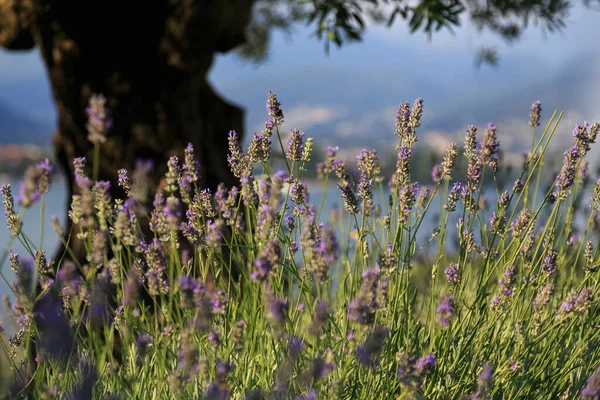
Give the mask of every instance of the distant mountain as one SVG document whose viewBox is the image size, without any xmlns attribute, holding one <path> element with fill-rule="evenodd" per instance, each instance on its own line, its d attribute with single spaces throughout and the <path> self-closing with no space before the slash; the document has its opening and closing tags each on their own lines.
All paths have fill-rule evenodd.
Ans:
<svg viewBox="0 0 600 400">
<path fill-rule="evenodd" d="M 42 146 L 49 146 L 51 142 L 51 137 L 53 132 L 53 128 L 51 124 L 46 122 L 39 122 L 21 112 L 16 111 L 5 103 L 0 102 L 0 144 L 4 145 L 9 144 L 36 144 Z"/>
</svg>

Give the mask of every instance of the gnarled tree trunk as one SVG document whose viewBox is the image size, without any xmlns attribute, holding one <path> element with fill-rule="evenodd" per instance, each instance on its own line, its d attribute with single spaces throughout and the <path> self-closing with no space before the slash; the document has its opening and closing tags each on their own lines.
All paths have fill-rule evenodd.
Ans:
<svg viewBox="0 0 600 400">
<path fill-rule="evenodd" d="M 87 119 L 86 108 L 92 93 L 102 93 L 106 98 L 113 122 L 106 142 L 101 147 L 98 179 L 111 181 L 111 195 L 124 198 L 117 184 L 117 169 L 122 168 L 133 169 L 136 159 L 151 159 L 156 167 L 150 180 L 153 190 L 164 175 L 168 158 L 173 155 L 182 156 L 187 143 L 193 143 L 201 168 L 202 186 L 214 189 L 219 182 L 234 184 L 227 166 L 227 132 L 232 129 L 242 135 L 243 111 L 218 96 L 207 82 L 207 74 L 212 64 L 215 52 L 227 52 L 244 41 L 244 29 L 249 21 L 254 0 L 158 0 L 154 1 L 84 0 L 0 0 L 0 44 L 8 49 L 30 49 L 37 45 L 45 62 L 59 116 L 58 127 L 53 139 L 57 159 L 69 178 L 69 198 L 78 191 L 73 179 L 73 158 L 84 156 L 90 161 L 93 156 L 93 145 L 88 141 L 86 127 Z M 70 246 L 79 258 L 85 253 L 82 244 L 73 234 Z M 69 220 L 66 232 L 72 227 Z"/>
</svg>

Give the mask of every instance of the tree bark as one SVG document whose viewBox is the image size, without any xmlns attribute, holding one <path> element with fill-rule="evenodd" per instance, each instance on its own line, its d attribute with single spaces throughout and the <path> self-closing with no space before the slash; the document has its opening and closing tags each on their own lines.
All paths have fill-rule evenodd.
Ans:
<svg viewBox="0 0 600 400">
<path fill-rule="evenodd" d="M 254 0 L 158 0 L 152 1 L 130 0 L 0 0 L 0 44 L 8 49 L 27 49 L 38 46 L 46 66 L 58 112 L 58 126 L 53 138 L 57 160 L 68 177 L 68 198 L 77 193 L 72 162 L 73 158 L 84 156 L 91 161 L 93 157 L 93 145 L 88 141 L 86 127 L 87 119 L 86 108 L 92 93 L 102 93 L 106 98 L 113 122 L 106 141 L 101 147 L 98 179 L 110 181 L 112 197 L 124 197 L 117 184 L 117 170 L 121 168 L 132 170 L 137 159 L 153 160 L 155 167 L 150 180 L 152 195 L 166 171 L 167 161 L 171 155 L 183 156 L 183 150 L 189 142 L 193 144 L 201 167 L 201 186 L 213 189 L 221 182 L 232 186 L 234 179 L 227 166 L 227 132 L 233 129 L 242 135 L 244 114 L 242 109 L 225 101 L 213 90 L 207 80 L 207 74 L 212 64 L 215 52 L 227 52 L 244 41 L 244 30 L 250 19 Z M 73 235 L 69 244 L 78 258 L 83 257 L 83 244 Z M 73 227 L 69 220 L 66 233 Z"/>
</svg>

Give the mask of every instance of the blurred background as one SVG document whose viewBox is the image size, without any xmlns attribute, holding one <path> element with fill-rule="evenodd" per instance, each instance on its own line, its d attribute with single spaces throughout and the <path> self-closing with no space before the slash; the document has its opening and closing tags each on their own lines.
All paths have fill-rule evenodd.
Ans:
<svg viewBox="0 0 600 400">
<path fill-rule="evenodd" d="M 395 154 L 394 118 L 399 103 L 420 97 L 424 98 L 424 113 L 416 147 L 439 160 L 450 141 L 462 142 L 467 125 L 474 124 L 483 130 L 489 121 L 496 124 L 505 162 L 519 165 L 531 142 L 531 130 L 528 126 L 530 108 L 533 101 L 542 101 L 542 129 L 555 108 L 566 112 L 552 145 L 557 154 L 570 145 L 573 123 L 600 121 L 600 44 L 597 12 L 577 3 L 566 19 L 566 27 L 559 33 L 548 33 L 533 25 L 511 46 L 496 35 L 478 31 L 472 23 L 465 21 L 453 34 L 444 29 L 429 38 L 425 33 L 410 34 L 408 27 L 401 20 L 390 28 L 369 24 L 362 42 L 345 44 L 341 49 L 332 46 L 327 56 L 323 50 L 323 42 L 312 36 L 315 27 L 294 23 L 290 35 L 275 31 L 267 58 L 259 64 L 252 63 L 235 53 L 218 55 L 209 76 L 210 83 L 223 97 L 245 109 L 245 139 L 264 128 L 266 95 L 269 90 L 277 93 L 285 114 L 285 131 L 299 127 L 320 146 L 338 145 L 340 159 L 353 160 L 362 147 L 375 148 L 382 159 L 392 159 Z M 8 52 L 0 48 L 0 181 L 17 183 L 27 165 L 52 155 L 51 140 L 57 117 L 40 51 Z M 44 236 L 44 248 L 53 249 L 58 241 L 50 225 L 50 216 L 54 214 L 64 223 L 66 199 L 65 182 L 57 175 L 46 201 Z M 497 65 L 476 66 L 477 49 L 482 45 L 495 47 L 500 57 Z M 35 239 L 39 236 L 40 223 L 39 208 L 34 207 L 26 214 L 24 231 Z M 430 174 L 431 158 L 415 159 L 423 164 L 422 173 L 425 180 Z M 9 243 L 10 236 L 3 221 L 0 225 L 0 244 Z M 7 246 L 18 252 L 23 250 L 17 242 Z M 590 160 L 594 160 L 599 149 L 593 147 Z M 6 285 L 0 282 L 0 293 L 6 293 Z M 4 265 L 3 272 L 10 277 L 8 265 Z"/>
</svg>

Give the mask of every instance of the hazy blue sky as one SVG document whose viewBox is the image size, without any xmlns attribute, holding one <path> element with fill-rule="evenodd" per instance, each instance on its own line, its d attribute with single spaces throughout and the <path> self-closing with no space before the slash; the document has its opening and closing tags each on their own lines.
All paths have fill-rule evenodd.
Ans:
<svg viewBox="0 0 600 400">
<path fill-rule="evenodd" d="M 449 140 L 462 140 L 464 129 L 471 123 L 483 126 L 490 120 L 497 124 L 502 145 L 515 151 L 531 139 L 523 134 L 531 103 L 535 100 L 542 100 L 545 117 L 555 108 L 567 111 L 560 134 L 563 140 L 558 146 L 567 146 L 565 141 L 575 121 L 600 121 L 600 31 L 600 12 L 578 7 L 573 10 L 563 33 L 544 35 L 540 28 L 533 27 L 512 48 L 491 34 L 481 34 L 468 24 L 456 31 L 456 37 L 445 31 L 433 37 L 431 42 L 422 34 L 409 35 L 405 26 L 399 22 L 392 29 L 378 28 L 370 29 L 363 42 L 332 51 L 329 57 L 324 56 L 322 43 L 310 37 L 310 31 L 300 26 L 288 40 L 281 34 L 276 35 L 269 60 L 258 67 L 240 60 L 232 54 L 219 56 L 210 77 L 218 92 L 247 109 L 247 131 L 259 130 L 265 116 L 264 107 L 267 90 L 277 92 L 285 111 L 287 128 L 298 127 L 310 135 L 326 132 L 337 136 L 337 142 L 343 146 L 344 141 L 359 138 L 381 141 L 390 138 L 396 106 L 402 101 L 421 97 L 425 99 L 424 123 L 420 135 L 433 145 L 443 146 Z M 36 51 L 25 54 L 0 52 L 0 100 L 40 120 L 53 120 L 54 116 L 43 67 Z M 480 71 L 474 68 L 475 49 L 481 44 L 497 46 L 502 59 L 498 68 L 483 67 Z"/>
</svg>

